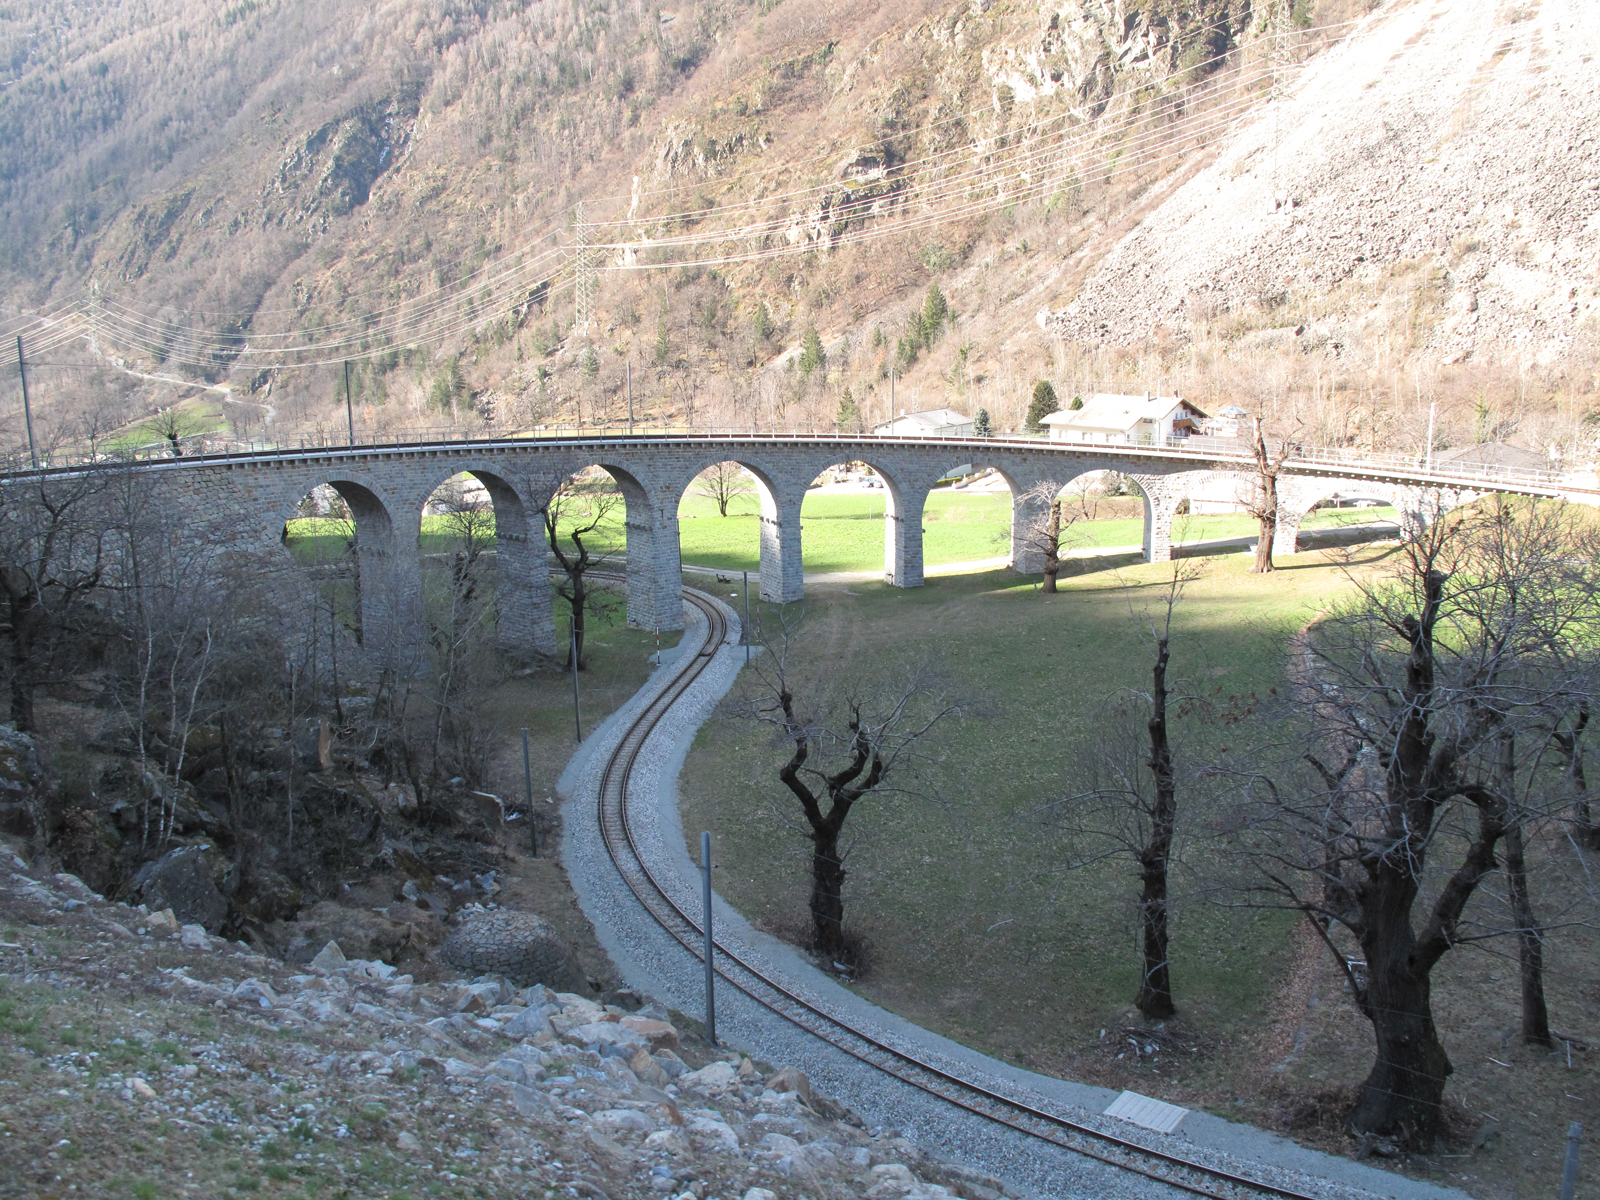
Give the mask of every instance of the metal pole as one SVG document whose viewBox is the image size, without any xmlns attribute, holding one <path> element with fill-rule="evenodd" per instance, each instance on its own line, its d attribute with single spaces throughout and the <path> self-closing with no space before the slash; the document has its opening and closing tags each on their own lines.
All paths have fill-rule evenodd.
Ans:
<svg viewBox="0 0 1600 1200">
<path fill-rule="evenodd" d="M 1434 440 L 1436 401 L 1430 403 L 1430 409 L 1425 464 L 1431 471 Z"/>
<path fill-rule="evenodd" d="M 1567 1150 L 1561 1193 L 1561 1200 L 1574 1200 L 1576 1186 L 1582 1128 L 1581 1123 L 1573 1122 L 1569 1126 Z"/>
<path fill-rule="evenodd" d="M 351 396 L 350 363 L 346 359 L 343 365 L 347 407 L 347 419 L 349 435 L 349 445 L 353 448 L 355 444 L 353 421 L 353 408 Z"/>
<path fill-rule="evenodd" d="M 536 827 L 534 820 L 534 802 L 531 781 L 531 762 L 529 744 L 528 729 L 524 726 L 521 730 L 525 777 L 525 788 L 527 800 L 530 835 L 530 856 L 537 857 L 538 852 L 538 841 Z"/>
<path fill-rule="evenodd" d="M 16 339 L 19 375 L 21 381 L 22 395 L 30 457 L 33 469 L 37 470 L 39 466 L 33 425 L 31 417 L 31 408 L 25 371 L 23 339 L 20 333 Z"/>
<path fill-rule="evenodd" d="M 633 393 L 631 381 L 631 358 L 629 358 L 626 365 L 627 369 L 627 385 L 629 436 L 634 434 L 634 414 Z"/>
<path fill-rule="evenodd" d="M 744 626 L 742 632 L 742 639 L 745 645 L 746 653 L 746 664 L 750 662 L 750 625 L 749 602 L 749 572 L 745 570 L 743 574 L 744 592 Z"/>
<path fill-rule="evenodd" d="M 711 847 L 711 834 L 703 831 L 701 840 L 704 920 L 705 1021 L 706 1037 L 709 1044 L 716 1046 L 714 987 L 714 946 L 712 916 Z"/>
<path fill-rule="evenodd" d="M 575 733 L 577 742 L 581 743 L 582 739 L 581 732 L 579 688 L 578 675 L 578 646 L 576 638 L 576 624 L 574 620 L 570 628 L 570 651 L 574 706 Z"/>
</svg>

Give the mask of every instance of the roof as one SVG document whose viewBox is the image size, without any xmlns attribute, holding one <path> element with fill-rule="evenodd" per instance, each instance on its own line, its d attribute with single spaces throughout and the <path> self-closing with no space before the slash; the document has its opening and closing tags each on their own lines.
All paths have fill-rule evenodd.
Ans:
<svg viewBox="0 0 1600 1200">
<path fill-rule="evenodd" d="M 1433 462 L 1487 465 L 1522 469 L 1549 470 L 1552 464 L 1545 456 L 1524 448 L 1496 442 L 1487 442 L 1472 445 L 1433 452 Z"/>
<path fill-rule="evenodd" d="M 1160 421 L 1179 407 L 1185 408 L 1192 414 L 1203 417 L 1207 415 L 1177 396 L 1126 395 L 1099 393 L 1089 398 L 1080 410 L 1061 410 L 1045 416 L 1041 422 L 1046 425 L 1088 429 L 1106 429 L 1125 432 L 1142 421 Z"/>
<path fill-rule="evenodd" d="M 942 408 L 901 415 L 890 421 L 880 423 L 874 426 L 874 431 L 888 430 L 900 425 L 910 427 L 902 431 L 923 430 L 937 430 L 957 426 L 973 424 L 975 419 L 947 408 Z"/>
</svg>

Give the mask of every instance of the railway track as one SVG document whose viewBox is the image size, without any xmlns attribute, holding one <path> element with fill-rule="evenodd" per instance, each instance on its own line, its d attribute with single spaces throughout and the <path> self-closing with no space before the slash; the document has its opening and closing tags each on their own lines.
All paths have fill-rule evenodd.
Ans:
<svg viewBox="0 0 1600 1200">
<path fill-rule="evenodd" d="M 714 965 L 719 978 L 767 1010 L 870 1067 L 972 1114 L 1030 1137 L 1186 1193 L 1223 1200 L 1275 1197 L 1281 1200 L 1324 1200 L 1318 1196 L 1186 1159 L 1065 1118 L 889 1044 L 791 990 L 718 941 Z M 730 627 L 722 606 L 707 595 L 685 587 L 683 595 L 706 619 L 704 641 L 678 655 L 671 678 L 625 730 L 602 770 L 597 813 L 601 836 L 614 867 L 643 910 L 695 960 L 703 956 L 703 935 L 698 920 L 676 902 L 641 853 L 630 819 L 629 788 L 635 766 L 651 733 L 711 663 L 718 648 L 727 642 Z"/>
</svg>

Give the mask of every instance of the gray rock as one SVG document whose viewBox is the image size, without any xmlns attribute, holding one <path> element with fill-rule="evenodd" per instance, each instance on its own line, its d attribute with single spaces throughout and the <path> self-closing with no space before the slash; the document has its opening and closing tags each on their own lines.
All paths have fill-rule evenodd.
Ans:
<svg viewBox="0 0 1600 1200">
<path fill-rule="evenodd" d="M 340 969 L 348 965 L 348 961 L 337 941 L 330 941 L 315 956 L 309 964 L 321 970 L 332 971 Z"/>
<path fill-rule="evenodd" d="M 521 988 L 541 983 L 559 992 L 587 993 L 587 980 L 568 945 L 548 922 L 534 914 L 501 910 L 475 914 L 461 921 L 446 938 L 439 954 L 443 962 L 468 972 L 494 972 L 504 976 Z"/>
<path fill-rule="evenodd" d="M 170 908 L 182 924 L 197 924 L 214 933 L 219 929 L 228 911 L 227 901 L 216 887 L 205 850 L 199 847 L 180 847 L 143 867 L 133 878 L 132 887 L 136 897 L 153 911 Z"/>
<path fill-rule="evenodd" d="M 516 1039 L 535 1038 L 545 1035 L 553 1036 L 553 1031 L 549 1020 L 538 1008 L 527 1008 L 504 1026 L 501 1031 L 506 1037 Z"/>
</svg>

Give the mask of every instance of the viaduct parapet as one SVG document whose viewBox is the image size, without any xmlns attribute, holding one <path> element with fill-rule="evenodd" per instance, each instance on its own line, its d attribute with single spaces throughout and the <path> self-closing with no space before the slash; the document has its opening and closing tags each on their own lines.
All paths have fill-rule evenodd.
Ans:
<svg viewBox="0 0 1600 1200">
<path fill-rule="evenodd" d="M 760 503 L 760 593 L 767 601 L 790 602 L 803 596 L 801 505 L 809 486 L 825 469 L 849 462 L 866 462 L 884 480 L 886 500 L 884 576 L 895 587 L 919 587 L 924 581 L 922 509 L 930 490 L 957 467 L 992 468 L 1008 482 L 1013 499 L 1011 565 L 1021 573 L 1036 573 L 1043 563 L 1024 533 L 1047 494 L 1086 473 L 1110 470 L 1126 475 L 1143 497 L 1145 560 L 1171 559 L 1173 518 L 1189 493 L 1230 483 L 1242 499 L 1257 485 L 1253 467 L 1242 457 L 1129 446 L 1083 446 L 1027 441 L 754 435 L 487 440 L 170 459 L 138 464 L 193 531 L 223 553 L 287 557 L 281 535 L 307 493 L 326 483 L 342 496 L 354 514 L 362 626 L 370 634 L 404 627 L 418 614 L 421 594 L 420 532 L 424 506 L 439 484 L 464 471 L 482 481 L 496 509 L 499 636 L 503 642 L 549 654 L 556 650 L 540 510 L 551 489 L 566 476 L 596 465 L 614 477 L 626 501 L 627 617 L 631 626 L 669 630 L 683 627 L 678 502 L 698 474 L 718 462 L 737 462 L 755 476 Z M 1387 499 L 1410 527 L 1488 490 L 1599 501 L 1600 488 L 1578 489 L 1545 480 L 1486 482 L 1361 463 L 1322 464 L 1290 460 L 1280 473 L 1276 553 L 1293 553 L 1302 516 L 1320 501 L 1338 492 Z M 29 476 L 0 477 L 0 492 Z"/>
</svg>

